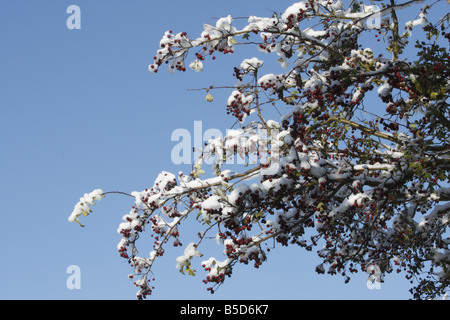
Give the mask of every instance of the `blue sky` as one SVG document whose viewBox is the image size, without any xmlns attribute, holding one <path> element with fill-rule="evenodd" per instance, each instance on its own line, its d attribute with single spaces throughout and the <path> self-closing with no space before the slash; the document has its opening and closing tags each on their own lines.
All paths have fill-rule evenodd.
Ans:
<svg viewBox="0 0 450 320">
<path fill-rule="evenodd" d="M 271 15 L 271 10 L 283 11 L 292 1 L 194 1 L 146 1 L 88 0 L 58 1 L 1 0 L 0 5 L 0 180 L 1 218 L 0 299 L 134 299 L 136 289 L 127 277 L 131 270 L 117 252 L 116 245 L 121 238 L 116 231 L 122 216 L 128 212 L 132 204 L 129 198 L 110 196 L 97 204 L 93 213 L 85 221 L 86 229 L 70 223 L 67 219 L 74 205 L 83 194 L 98 188 L 108 191 L 140 191 L 152 184 L 158 173 L 164 170 L 176 173 L 189 167 L 173 165 L 170 156 L 172 147 L 171 134 L 177 127 L 192 130 L 195 120 L 202 120 L 204 129 L 217 128 L 224 130 L 235 122 L 231 117 L 227 117 L 221 93 L 217 93 L 216 103 L 205 103 L 204 93 L 186 89 L 232 83 L 232 66 L 239 64 L 245 56 L 218 56 L 216 63 L 205 65 L 205 73 L 188 72 L 172 75 L 162 71 L 155 75 L 147 70 L 163 33 L 170 29 L 196 36 L 200 34 L 203 23 L 214 23 L 214 18 L 225 16 Z M 154 299 L 409 299 L 408 282 L 401 276 L 389 275 L 379 291 L 366 288 L 367 274 L 358 274 L 347 285 L 340 276 L 317 275 L 314 270 L 318 260 L 314 254 L 290 246 L 271 251 L 268 262 L 257 270 L 250 266 L 237 266 L 232 277 L 213 296 L 205 290 L 200 265 L 196 278 L 181 275 L 175 267 L 175 258 L 182 253 L 182 249 L 174 250 L 158 262 L 154 269 L 156 276 Z M 68 5 L 78 5 L 81 10 L 81 30 L 69 30 L 66 26 Z M 66 285 L 69 265 L 78 265 L 81 271 L 81 289 L 69 290 Z M 223 248 L 217 247 L 217 256 Z"/>
</svg>

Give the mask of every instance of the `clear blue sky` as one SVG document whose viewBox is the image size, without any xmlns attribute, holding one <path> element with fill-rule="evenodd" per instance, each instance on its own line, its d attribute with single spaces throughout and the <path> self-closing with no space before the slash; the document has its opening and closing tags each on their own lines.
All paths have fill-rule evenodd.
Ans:
<svg viewBox="0 0 450 320">
<path fill-rule="evenodd" d="M 203 73 L 188 72 L 172 75 L 162 71 L 155 76 L 147 70 L 163 33 L 170 29 L 198 37 L 204 23 L 215 23 L 213 18 L 229 15 L 239 17 L 252 15 L 271 16 L 271 10 L 283 11 L 292 1 L 145 1 L 89 0 L 57 1 L 1 0 L 0 5 L 0 195 L 1 202 L 0 265 L 0 299 L 134 299 L 136 289 L 127 277 L 131 271 L 124 259 L 120 258 L 115 247 L 121 236 L 115 231 L 132 204 L 130 199 L 111 195 L 94 206 L 94 213 L 85 219 L 86 229 L 70 223 L 67 219 L 74 205 L 83 194 L 97 188 L 107 191 L 140 191 L 151 185 L 159 172 L 165 170 L 176 173 L 189 168 L 175 165 L 170 160 L 170 152 L 175 143 L 171 141 L 171 133 L 178 128 L 192 129 L 195 120 L 202 120 L 204 129 L 213 128 L 225 129 L 235 122 L 225 114 L 224 101 L 216 98 L 216 103 L 205 103 L 204 94 L 186 89 L 232 83 L 232 67 L 249 56 L 218 56 L 216 63 L 204 66 L 210 70 Z M 153 299 L 409 299 L 408 282 L 402 277 L 389 275 L 379 291 L 366 288 L 367 274 L 356 275 L 347 286 L 341 276 L 316 275 L 314 268 L 318 261 L 315 255 L 294 247 L 280 248 L 272 251 L 267 262 L 257 270 L 250 266 L 238 265 L 233 274 L 214 296 L 206 292 L 200 265 L 196 278 L 181 275 L 175 267 L 175 258 L 182 253 L 182 249 L 169 250 L 154 268 L 157 278 Z M 81 30 L 70 30 L 66 28 L 67 7 L 74 4 L 81 8 Z M 77 264 L 81 270 L 81 289 L 68 290 L 66 268 Z M 220 257 L 221 247 L 217 246 L 216 257 Z M 222 69 L 226 76 L 218 75 Z"/>
</svg>

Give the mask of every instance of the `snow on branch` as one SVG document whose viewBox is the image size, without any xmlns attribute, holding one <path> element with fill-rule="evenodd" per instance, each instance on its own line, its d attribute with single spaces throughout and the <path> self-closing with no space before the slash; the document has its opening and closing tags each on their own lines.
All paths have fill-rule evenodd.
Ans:
<svg viewBox="0 0 450 320">
<path fill-rule="evenodd" d="M 321 262 L 316 268 L 317 273 L 341 274 L 348 283 L 352 274 L 360 270 L 371 274 L 375 267 L 382 274 L 403 271 L 414 286 L 411 291 L 414 298 L 435 298 L 446 294 L 450 282 L 449 217 L 450 136 L 448 131 L 450 82 L 449 25 L 444 19 L 433 25 L 429 13 L 439 2 L 420 7 L 416 19 L 402 15 L 406 7 L 413 8 L 424 1 L 378 1 L 374 4 L 355 4 L 348 8 L 340 1 L 309 0 L 294 3 L 285 10 L 270 17 L 250 16 L 243 27 L 231 15 L 218 19 L 215 25 L 205 24 L 198 37 L 191 38 L 184 32 L 175 33 L 171 30 L 164 33 L 149 70 L 156 74 L 164 64 L 170 72 L 193 70 L 192 76 L 198 76 L 221 53 L 233 58 L 244 44 L 255 48 L 254 55 L 236 60 L 231 84 L 197 89 L 206 92 L 206 101 L 214 104 L 213 90 L 230 90 L 229 94 L 223 103 L 228 114 L 238 126 L 204 141 L 189 173 L 161 172 L 147 189 L 126 194 L 134 200 L 132 208 L 124 216 L 117 230 L 121 237 L 117 247 L 119 253 L 132 267 L 138 299 L 143 299 L 152 293 L 152 267 L 171 246 L 185 248 L 175 264 L 182 274 L 196 275 L 196 262 L 204 269 L 208 292 L 214 293 L 232 273 L 236 264 L 251 264 L 257 269 L 269 260 L 271 250 L 280 246 L 297 246 L 311 252 L 315 247 Z M 106 195 L 117 193 L 97 190 L 80 198 L 68 220 L 74 223 L 91 212 L 91 206 Z M 202 244 L 211 238 L 220 246 L 222 258 L 211 257 L 195 262 L 202 256 Z M 198 222 L 198 236 L 183 247 L 182 228 L 187 219 Z M 144 232 L 153 234 L 153 248 L 147 256 L 138 250 Z M 410 43 L 412 27 L 422 30 L 424 40 Z M 399 19 L 408 21 L 403 35 L 399 30 Z M 370 35 L 377 44 L 369 47 L 366 40 Z"/>
</svg>

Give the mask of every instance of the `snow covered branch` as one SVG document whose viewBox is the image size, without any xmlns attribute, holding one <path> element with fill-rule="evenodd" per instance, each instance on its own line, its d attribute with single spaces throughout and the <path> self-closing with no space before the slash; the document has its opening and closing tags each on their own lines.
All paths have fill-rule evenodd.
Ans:
<svg viewBox="0 0 450 320">
<path fill-rule="evenodd" d="M 164 34 L 149 70 L 155 74 L 166 63 L 170 72 L 193 70 L 196 76 L 216 59 L 216 54 L 238 55 L 237 44 L 245 44 L 256 47 L 255 56 L 238 60 L 233 70 L 234 84 L 198 89 L 207 91 L 206 101 L 215 103 L 211 90 L 230 90 L 230 95 L 225 102 L 227 114 L 236 119 L 240 127 L 206 142 L 190 173 L 161 172 L 149 189 L 122 194 L 134 198 L 134 204 L 117 230 L 122 237 L 117 250 L 132 265 L 138 299 L 145 298 L 154 291 L 149 276 L 152 267 L 170 245 L 182 247 L 182 225 L 188 219 L 199 221 L 198 241 L 191 240 L 175 264 L 183 274 L 196 275 L 195 259 L 203 256 L 201 246 L 207 238 L 214 238 L 222 250 L 222 259 L 211 257 L 199 263 L 207 274 L 204 280 L 212 294 L 216 291 L 239 263 L 254 265 L 257 269 L 270 258 L 268 240 L 276 241 L 277 246 L 297 246 L 310 251 L 320 246 L 316 253 L 324 261 L 315 268 L 318 273 L 341 274 L 347 281 L 357 271 L 370 272 L 375 264 L 383 274 L 403 271 L 414 286 L 411 290 L 414 298 L 435 298 L 447 293 L 450 276 L 450 259 L 448 227 L 450 219 L 449 163 L 450 157 L 449 119 L 450 65 L 448 22 L 431 23 L 428 13 L 439 2 L 419 8 L 417 19 L 406 22 L 404 34 L 400 33 L 404 9 L 424 1 L 387 1 L 369 5 L 354 5 L 347 9 L 341 1 L 308 0 L 295 3 L 282 12 L 271 17 L 249 17 L 246 24 L 238 28 L 231 16 L 218 19 L 215 25 L 205 24 L 199 38 L 189 38 L 186 32 L 174 33 L 170 30 Z M 113 193 L 97 190 L 81 198 L 68 220 L 80 223 L 79 217 L 89 214 L 94 201 Z M 141 257 L 138 248 L 142 232 L 153 233 L 153 249 L 147 257 Z M 411 29 L 420 27 L 423 35 L 411 47 Z M 368 48 L 365 39 L 375 33 L 374 40 L 385 45 Z M 241 160 L 242 170 L 233 171 L 228 167 L 236 158 Z M 279 119 L 268 118 L 274 108 L 280 115 Z M 277 61 L 281 68 L 265 62 L 262 58 Z M 375 30 L 370 19 L 378 19 Z M 385 53 L 393 55 L 391 59 L 384 58 Z"/>
</svg>

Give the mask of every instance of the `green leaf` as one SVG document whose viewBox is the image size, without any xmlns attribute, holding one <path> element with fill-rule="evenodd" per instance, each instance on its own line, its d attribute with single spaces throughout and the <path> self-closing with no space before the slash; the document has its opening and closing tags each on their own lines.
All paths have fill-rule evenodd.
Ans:
<svg viewBox="0 0 450 320">
<path fill-rule="evenodd" d="M 415 163 L 412 163 L 408 166 L 412 169 L 415 169 L 417 171 L 421 171 L 423 168 L 421 164 L 417 162 L 413 162 Z"/>
<path fill-rule="evenodd" d="M 436 92 L 432 92 L 430 95 L 431 100 L 436 100 L 437 96 L 437 93 Z"/>
<path fill-rule="evenodd" d="M 187 269 L 189 275 L 194 276 L 195 276 L 195 274 L 194 270 L 193 270 L 190 268 Z"/>
<path fill-rule="evenodd" d="M 257 218 L 260 218 L 265 216 L 263 212 L 257 212 L 253 215 Z"/>
<path fill-rule="evenodd" d="M 322 202 L 320 202 L 317 206 L 317 207 L 321 212 L 323 209 L 324 203 Z"/>
</svg>

